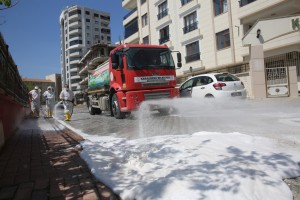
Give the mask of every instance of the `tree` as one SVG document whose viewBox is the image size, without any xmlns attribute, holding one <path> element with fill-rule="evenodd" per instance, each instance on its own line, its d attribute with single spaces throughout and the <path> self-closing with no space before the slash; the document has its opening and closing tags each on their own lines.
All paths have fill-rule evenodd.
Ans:
<svg viewBox="0 0 300 200">
<path fill-rule="evenodd" d="M 11 0 L 0 0 L 0 5 L 3 5 L 4 3 L 4 6 L 9 7 L 11 6 Z"/>
<path fill-rule="evenodd" d="M 20 0 L 16 0 L 14 3 L 13 0 L 0 0 L 0 10 L 4 10 L 12 7 L 18 4 Z"/>
</svg>

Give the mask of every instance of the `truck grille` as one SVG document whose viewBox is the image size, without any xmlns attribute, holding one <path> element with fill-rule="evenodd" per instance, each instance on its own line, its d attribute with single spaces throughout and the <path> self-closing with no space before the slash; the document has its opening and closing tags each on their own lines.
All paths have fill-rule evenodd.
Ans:
<svg viewBox="0 0 300 200">
<path fill-rule="evenodd" d="M 165 91 L 167 92 L 161 92 L 145 93 L 144 96 L 145 100 L 151 100 L 155 99 L 168 98 L 170 97 L 170 91 Z"/>
</svg>

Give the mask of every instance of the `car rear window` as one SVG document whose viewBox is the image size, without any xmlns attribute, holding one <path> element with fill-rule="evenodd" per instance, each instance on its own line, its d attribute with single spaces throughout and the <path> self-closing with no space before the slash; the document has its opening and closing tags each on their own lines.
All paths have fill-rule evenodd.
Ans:
<svg viewBox="0 0 300 200">
<path fill-rule="evenodd" d="M 215 76 L 218 82 L 219 81 L 226 82 L 234 81 L 238 81 L 241 80 L 237 77 L 230 74 L 219 74 L 215 75 Z"/>
</svg>

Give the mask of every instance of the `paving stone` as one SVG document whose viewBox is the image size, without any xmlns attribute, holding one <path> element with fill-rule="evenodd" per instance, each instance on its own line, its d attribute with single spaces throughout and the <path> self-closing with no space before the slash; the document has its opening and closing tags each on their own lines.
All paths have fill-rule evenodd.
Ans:
<svg viewBox="0 0 300 200">
<path fill-rule="evenodd" d="M 39 200 L 48 199 L 52 200 L 69 199 L 106 199 L 115 200 L 112 191 L 94 178 L 85 162 L 79 155 L 82 147 L 77 144 L 84 139 L 68 129 L 56 131 L 44 131 L 35 129 L 19 130 L 6 144 L 2 149 L 0 153 L 0 199 L 30 199 Z M 44 123 L 55 124 L 54 120 L 48 120 Z M 104 186 L 99 189 L 98 185 Z M 40 121 L 45 119 L 36 119 Z"/>
</svg>

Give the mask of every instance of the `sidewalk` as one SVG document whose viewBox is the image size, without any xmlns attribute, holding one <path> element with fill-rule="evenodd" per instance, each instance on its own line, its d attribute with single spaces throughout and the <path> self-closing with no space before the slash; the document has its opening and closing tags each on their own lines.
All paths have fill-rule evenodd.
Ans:
<svg viewBox="0 0 300 200">
<path fill-rule="evenodd" d="M 119 198 L 113 194 L 111 190 L 93 177 L 88 167 L 79 154 L 81 149 L 79 142 L 84 139 L 68 129 L 59 128 L 57 122 L 53 119 L 46 119 L 41 118 L 37 119 L 26 119 L 23 124 L 13 137 L 8 141 L 0 153 L 0 199 L 34 199 L 38 200 L 51 199 L 83 199 L 118 200 Z"/>
</svg>

